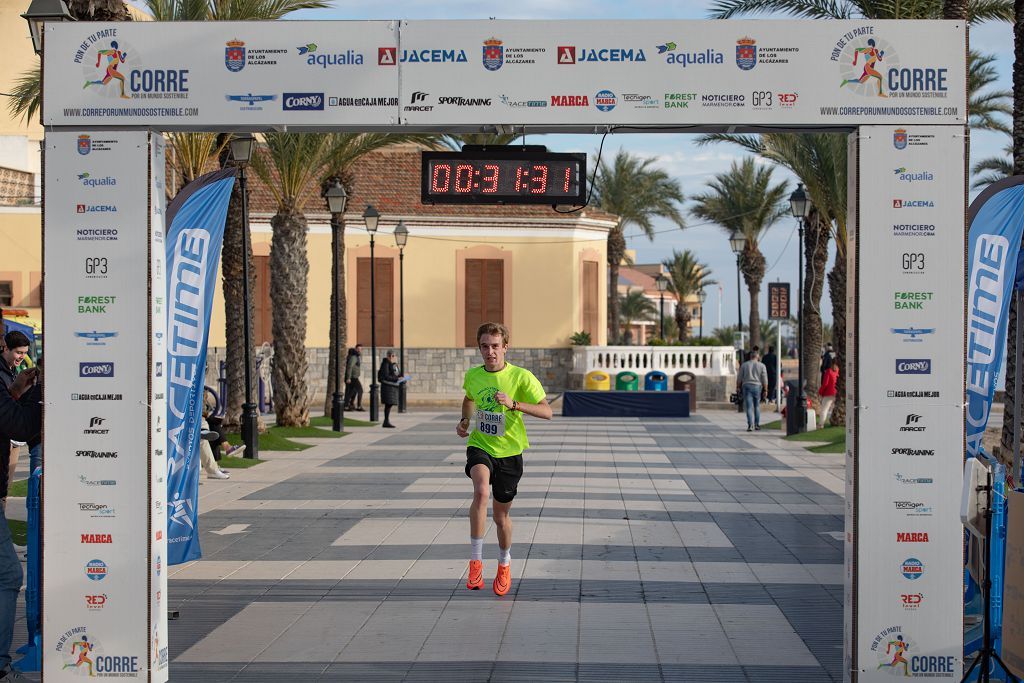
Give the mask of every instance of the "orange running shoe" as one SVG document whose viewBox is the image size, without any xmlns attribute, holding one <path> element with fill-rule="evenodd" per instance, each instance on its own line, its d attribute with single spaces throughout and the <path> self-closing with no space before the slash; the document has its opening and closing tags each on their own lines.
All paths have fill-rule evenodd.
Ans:
<svg viewBox="0 0 1024 683">
<path fill-rule="evenodd" d="M 483 573 L 483 566 L 481 560 L 470 560 L 468 578 L 466 587 L 471 590 L 478 590 L 482 588 L 484 584 Z"/>
<path fill-rule="evenodd" d="M 501 596 L 507 594 L 511 586 L 510 565 L 501 565 L 499 564 L 497 573 L 493 583 L 493 590 L 496 595 Z"/>
</svg>

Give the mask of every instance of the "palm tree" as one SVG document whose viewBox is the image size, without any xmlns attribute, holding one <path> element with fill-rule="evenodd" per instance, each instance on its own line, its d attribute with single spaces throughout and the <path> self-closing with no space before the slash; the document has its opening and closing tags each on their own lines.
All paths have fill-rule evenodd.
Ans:
<svg viewBox="0 0 1024 683">
<path fill-rule="evenodd" d="M 619 314 L 619 321 L 624 329 L 628 329 L 629 325 L 634 322 L 656 319 L 657 315 L 657 309 L 654 303 L 648 298 L 644 294 L 641 290 L 631 290 L 622 298 Z"/>
<path fill-rule="evenodd" d="M 266 133 L 266 148 L 253 157 L 252 166 L 277 201 L 277 213 L 271 218 L 272 238 L 270 261 L 270 291 L 273 304 L 272 329 L 275 362 L 273 370 L 274 405 L 278 426 L 304 426 L 308 424 L 307 361 L 305 345 L 306 334 L 308 261 L 307 248 L 307 222 L 303 211 L 307 189 L 320 178 L 329 161 L 331 151 L 329 134 Z"/>
<path fill-rule="evenodd" d="M 329 143 L 330 151 L 321 181 L 321 195 L 337 181 L 341 183 L 350 197 L 354 191 L 352 167 L 361 159 L 370 152 L 390 145 L 413 141 L 428 145 L 436 144 L 437 136 L 421 134 L 338 133 L 332 135 Z M 340 223 L 337 249 L 332 255 L 332 269 L 338 272 L 337 288 L 331 291 L 330 345 L 326 395 L 324 403 L 324 414 L 332 417 L 335 367 L 347 345 L 347 301 L 345 287 L 345 270 L 344 215 L 336 217 Z"/>
<path fill-rule="evenodd" d="M 680 342 L 684 344 L 689 340 L 689 323 L 692 318 L 691 308 L 685 304 L 687 298 L 716 283 L 711 277 L 711 270 L 707 265 L 699 262 L 695 254 L 687 249 L 682 252 L 673 249 L 672 257 L 664 260 L 662 264 L 667 269 L 668 285 L 668 291 L 676 295 L 677 301 L 675 312 L 675 320 Z"/>
<path fill-rule="evenodd" d="M 608 234 L 607 255 L 609 268 L 608 317 L 610 324 L 610 340 L 613 344 L 618 335 L 616 322 L 619 318 L 618 275 L 626 246 L 625 227 L 635 224 L 648 238 L 653 240 L 654 231 L 653 218 L 666 218 L 683 229 L 684 221 L 677 205 L 683 201 L 683 193 L 678 183 L 663 170 L 651 167 L 656 159 L 636 157 L 621 149 L 610 166 L 601 160 L 593 181 L 593 201 L 596 207 L 618 216 L 618 223 Z"/>
<path fill-rule="evenodd" d="M 884 0 L 716 0 L 712 5 L 711 18 L 724 19 L 752 14 L 779 13 L 806 19 L 944 19 L 944 0 L 918 0 L 913 2 L 895 3 Z M 1009 0 L 969 0 L 965 3 L 970 23 L 977 23 L 989 20 L 1013 21 L 1013 3 Z"/>
<path fill-rule="evenodd" d="M 502 134 L 504 133 L 488 134 L 481 133 L 479 134 L 450 134 L 444 135 L 442 141 L 445 146 L 453 150 L 458 151 L 462 149 L 464 145 L 477 145 L 498 146 L 509 145 L 516 140 L 522 137 L 523 133 Z"/>
<path fill-rule="evenodd" d="M 1012 92 L 1000 89 L 987 91 L 985 90 L 998 80 L 998 74 L 993 64 L 998 57 L 993 54 L 985 54 L 970 49 L 968 56 L 968 99 L 969 125 L 972 130 L 998 131 L 1011 134 L 1010 128 L 1001 117 L 1012 115 Z"/>
<path fill-rule="evenodd" d="M 981 189 L 993 183 L 1013 175 L 1013 158 L 1014 152 L 1012 142 L 1009 142 L 1004 148 L 1004 156 L 998 156 L 988 157 L 975 163 L 971 170 L 972 174 L 976 176 L 971 186 L 975 189 Z"/>
<path fill-rule="evenodd" d="M 784 201 L 787 194 L 787 182 L 771 185 L 773 167 L 759 166 L 752 157 L 746 157 L 739 163 L 733 162 L 729 171 L 719 174 L 708 184 L 709 191 L 693 198 L 694 204 L 690 210 L 693 215 L 721 226 L 728 233 L 740 233 L 747 239 L 741 259 L 741 268 L 750 297 L 749 329 L 751 333 L 750 346 L 760 346 L 759 294 L 766 267 L 766 260 L 759 247 L 759 241 L 767 230 L 789 210 Z"/>
<path fill-rule="evenodd" d="M 715 328 L 708 336 L 708 338 L 715 340 L 722 346 L 736 346 L 737 326 L 726 326 L 724 327 Z"/>
</svg>

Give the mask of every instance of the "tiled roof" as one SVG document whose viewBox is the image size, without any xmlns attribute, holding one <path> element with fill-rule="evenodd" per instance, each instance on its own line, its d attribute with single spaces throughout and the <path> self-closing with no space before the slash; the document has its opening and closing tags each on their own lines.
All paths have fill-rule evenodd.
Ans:
<svg viewBox="0 0 1024 683">
<path fill-rule="evenodd" d="M 582 218 L 611 222 L 618 220 L 614 215 L 589 207 L 577 212 L 565 214 L 554 212 L 549 205 L 425 205 L 420 202 L 420 152 L 425 148 L 412 144 L 401 144 L 374 151 L 361 158 L 353 168 L 353 187 L 346 208 L 346 215 L 362 214 L 367 205 L 373 205 L 383 217 L 398 216 L 482 218 L 526 218 L 534 222 L 540 219 L 555 225 L 573 223 Z M 274 214 L 277 208 L 276 202 L 268 187 L 253 173 L 249 172 L 250 211 L 254 213 Z M 306 215 L 326 214 L 325 200 L 321 198 L 319 184 L 308 188 L 301 204 Z"/>
</svg>

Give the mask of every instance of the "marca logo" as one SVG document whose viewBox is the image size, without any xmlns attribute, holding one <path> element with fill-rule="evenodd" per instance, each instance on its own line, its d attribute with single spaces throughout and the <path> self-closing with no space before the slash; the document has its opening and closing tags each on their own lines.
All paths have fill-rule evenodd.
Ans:
<svg viewBox="0 0 1024 683">
<path fill-rule="evenodd" d="M 81 241 L 117 241 L 119 237 L 117 228 L 78 228 L 76 231 L 76 240 Z"/>
<path fill-rule="evenodd" d="M 108 599 L 106 594 L 97 594 L 95 595 L 86 595 L 84 596 L 87 609 L 92 610 L 99 610 L 104 608 Z"/>
<path fill-rule="evenodd" d="M 612 111 L 616 107 L 617 101 L 615 93 L 609 90 L 603 90 L 596 93 L 594 104 L 599 111 L 606 112 Z"/>
<path fill-rule="evenodd" d="M 910 580 L 915 580 L 921 577 L 924 572 L 924 565 L 918 558 L 907 558 L 901 565 L 900 570 L 903 576 Z"/>
<path fill-rule="evenodd" d="M 900 427 L 899 431 L 904 432 L 922 432 L 926 431 L 926 427 L 918 424 L 922 417 L 923 416 L 911 413 L 906 416 L 905 426 Z"/>
<path fill-rule="evenodd" d="M 907 328 L 890 328 L 891 334 L 902 336 L 905 343 L 920 343 L 924 339 L 917 338 L 926 335 L 930 335 L 935 333 L 935 328 L 916 328 L 912 326 Z"/>
<path fill-rule="evenodd" d="M 116 178 L 109 176 L 105 176 L 101 178 L 93 178 L 89 172 L 85 172 L 77 175 L 77 179 L 81 182 L 83 186 L 88 187 L 116 186 L 117 182 Z"/>
<path fill-rule="evenodd" d="M 378 65 L 391 66 L 395 66 L 397 63 L 397 47 L 378 47 Z"/>
<path fill-rule="evenodd" d="M 430 49 L 410 50 L 404 49 L 401 55 L 400 62 L 405 63 L 467 63 L 468 60 L 464 50 L 446 49 Z"/>
<path fill-rule="evenodd" d="M 79 450 L 75 451 L 76 457 L 85 457 L 97 459 L 114 459 L 118 457 L 118 453 L 114 451 Z"/>
<path fill-rule="evenodd" d="M 76 213 L 96 213 L 117 212 L 117 207 L 114 205 L 99 205 L 77 204 Z"/>
<path fill-rule="evenodd" d="M 284 111 L 322 111 L 324 108 L 324 93 L 284 93 L 282 97 L 282 105 Z"/>
<path fill-rule="evenodd" d="M 724 53 L 719 52 L 711 49 L 706 49 L 702 51 L 680 52 L 676 52 L 677 45 L 673 42 L 667 42 L 664 44 L 656 46 L 658 50 L 658 55 L 664 55 L 667 64 L 679 65 L 683 68 L 690 66 L 700 66 L 712 64 L 720 64 L 724 63 Z"/>
<path fill-rule="evenodd" d="M 894 294 L 894 310 L 925 310 L 925 303 L 931 302 L 933 298 L 933 292 L 917 291 L 896 291 Z"/>
<path fill-rule="evenodd" d="M 95 559 L 88 562 L 85 567 L 85 575 L 91 580 L 100 581 L 107 577 L 108 571 L 107 565 L 102 561 L 98 559 Z"/>
<path fill-rule="evenodd" d="M 94 377 L 110 378 L 114 377 L 114 364 L 111 362 L 79 362 L 79 376 L 86 378 L 96 378 Z"/>
<path fill-rule="evenodd" d="M 82 544 L 109 544 L 113 543 L 112 536 L 111 534 L 80 534 Z"/>
<path fill-rule="evenodd" d="M 935 456 L 935 449 L 902 448 L 891 448 L 891 455 L 921 456 Z"/>
<path fill-rule="evenodd" d="M 920 375 L 927 374 L 931 374 L 932 366 L 931 359 L 896 359 L 895 364 L 895 370 L 896 374 L 916 374 Z"/>
<path fill-rule="evenodd" d="M 585 107 L 589 106 L 589 98 L 585 95 L 551 95 L 551 107 Z"/>
<path fill-rule="evenodd" d="M 934 208 L 934 201 L 930 200 L 915 200 L 893 199 L 893 208 L 897 209 L 910 208 Z"/>
<path fill-rule="evenodd" d="M 896 532 L 896 543 L 929 543 L 928 533 L 926 532 Z"/>
<path fill-rule="evenodd" d="M 573 64 L 587 62 L 647 62 L 646 56 L 642 48 L 590 48 L 575 46 L 558 46 L 556 52 L 556 59 L 558 64 Z"/>
</svg>

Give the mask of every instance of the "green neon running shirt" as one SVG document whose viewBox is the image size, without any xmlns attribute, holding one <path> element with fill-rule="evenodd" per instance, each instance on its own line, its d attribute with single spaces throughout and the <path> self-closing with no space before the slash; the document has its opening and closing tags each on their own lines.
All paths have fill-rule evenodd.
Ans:
<svg viewBox="0 0 1024 683">
<path fill-rule="evenodd" d="M 513 400 L 525 403 L 538 404 L 547 394 L 538 379 L 529 371 L 506 362 L 505 368 L 497 372 L 488 372 L 483 365 L 471 368 L 466 374 L 463 386 L 467 398 L 475 403 L 475 427 L 468 440 L 468 445 L 478 447 L 496 458 L 508 457 L 521 454 L 529 447 L 526 430 L 520 412 L 507 409 L 495 400 L 496 393 L 504 392 Z"/>
</svg>

